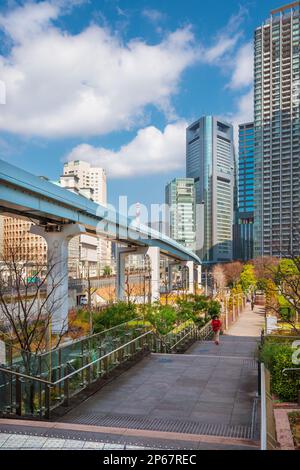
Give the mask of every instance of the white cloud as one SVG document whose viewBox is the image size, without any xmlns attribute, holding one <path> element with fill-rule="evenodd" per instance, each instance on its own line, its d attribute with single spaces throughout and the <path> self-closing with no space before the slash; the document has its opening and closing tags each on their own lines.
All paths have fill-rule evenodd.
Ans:
<svg viewBox="0 0 300 470">
<path fill-rule="evenodd" d="M 39 4 L 35 4 L 30 2 L 22 7 L 13 10 L 13 12 L 6 15 L 0 15 L 0 28 L 7 33 L 13 41 L 20 42 L 33 38 L 38 35 L 42 34 L 44 30 L 50 26 L 50 22 L 58 17 L 60 10 L 58 4 L 56 4 L 45 2 Z"/>
<path fill-rule="evenodd" d="M 155 9 L 146 8 L 142 10 L 142 16 L 146 17 L 148 20 L 154 23 L 160 22 L 161 21 L 165 19 L 166 15 L 160 11 Z"/>
<path fill-rule="evenodd" d="M 31 2 L 0 17 L 0 26 L 14 42 L 9 57 L 0 56 L 0 77 L 7 85 L 7 103 L 0 116 L 0 129 L 21 134 L 48 137 L 59 137 L 85 135 L 98 135 L 121 129 L 127 129 L 141 122 L 147 105 L 151 104 L 169 113 L 172 109 L 171 98 L 177 92 L 182 72 L 197 60 L 198 54 L 194 44 L 194 38 L 190 28 L 186 27 L 166 35 L 162 41 L 155 45 L 149 45 L 139 39 L 124 43 L 109 30 L 93 24 L 75 36 L 54 26 L 52 21 L 65 11 L 60 10 L 62 3 L 41 2 L 36 4 Z"/>
<path fill-rule="evenodd" d="M 253 43 L 251 42 L 243 45 L 238 51 L 234 60 L 234 67 L 232 77 L 230 82 L 229 87 L 233 89 L 238 89 L 242 87 L 248 86 L 253 83 Z"/>
<path fill-rule="evenodd" d="M 162 132 L 154 126 L 150 126 L 139 130 L 137 134 L 131 142 L 123 146 L 117 151 L 113 151 L 100 147 L 95 147 L 88 144 L 81 144 L 74 148 L 67 156 L 67 160 L 83 160 L 104 168 L 109 177 L 120 178 L 133 177 L 146 174 L 148 175 L 174 171 L 184 168 L 185 162 L 185 131 L 188 124 L 182 120 L 172 124 L 168 124 Z"/>
</svg>

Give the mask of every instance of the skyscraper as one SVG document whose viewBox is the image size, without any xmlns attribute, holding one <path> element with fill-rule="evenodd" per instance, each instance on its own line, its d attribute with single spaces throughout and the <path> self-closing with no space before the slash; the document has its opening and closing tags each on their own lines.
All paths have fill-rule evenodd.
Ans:
<svg viewBox="0 0 300 470">
<path fill-rule="evenodd" d="M 168 208 L 169 216 L 169 236 L 178 242 L 190 249 L 195 251 L 195 225 L 196 221 L 195 219 L 196 215 L 195 210 L 196 205 L 195 202 L 195 187 L 193 178 L 175 178 L 166 186 L 165 195 L 165 202 Z"/>
<path fill-rule="evenodd" d="M 253 258 L 253 233 L 254 211 L 254 125 L 253 122 L 239 125 L 239 146 L 238 169 L 238 203 L 236 231 L 236 249 L 234 254 L 234 258 L 240 259 L 245 261 Z"/>
<path fill-rule="evenodd" d="M 234 160 L 233 129 L 231 125 L 213 116 L 205 116 L 196 121 L 187 128 L 186 137 L 186 177 L 195 179 L 196 206 L 197 222 L 196 228 L 197 252 L 204 263 L 214 263 L 230 261 L 232 257 L 233 219 L 234 187 Z"/>
<path fill-rule="evenodd" d="M 255 196 L 254 231 L 254 255 L 260 255 L 286 256 L 290 251 L 299 254 L 300 206 L 300 39 L 299 8 L 300 2 L 298 1 L 271 12 L 270 18 L 255 31 L 254 123 L 255 137 Z"/>
</svg>

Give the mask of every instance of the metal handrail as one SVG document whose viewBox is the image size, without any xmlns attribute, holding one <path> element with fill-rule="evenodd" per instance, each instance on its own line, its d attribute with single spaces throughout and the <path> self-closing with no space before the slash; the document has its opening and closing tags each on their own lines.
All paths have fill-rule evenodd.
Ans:
<svg viewBox="0 0 300 470">
<path fill-rule="evenodd" d="M 31 355 L 35 357 L 42 357 L 55 351 L 58 349 L 63 349 L 70 346 L 78 343 L 82 341 L 88 340 L 102 334 L 109 332 L 114 329 L 116 329 L 134 321 L 143 321 L 144 319 L 140 317 L 137 317 L 122 323 L 110 328 L 97 333 L 76 339 L 67 343 L 61 344 L 58 348 L 43 352 L 35 352 L 23 349 L 17 344 L 13 344 L 10 338 L 7 339 L 7 341 L 3 341 L 6 345 L 23 353 L 23 352 L 27 354 Z M 5 332 L 1 332 L 2 335 L 9 336 Z M 147 327 L 147 325 L 144 326 Z"/>
<path fill-rule="evenodd" d="M 50 386 L 54 385 L 52 384 L 54 383 L 39 378 L 35 376 L 31 376 L 26 374 L 11 370 L 12 369 L 7 369 L 1 366 L 0 367 L 0 372 L 8 373 L 8 374 L 36 381 L 41 382 Z"/>
<path fill-rule="evenodd" d="M 181 338 L 173 345 L 170 347 L 170 351 L 171 350 L 181 342 L 188 336 L 192 333 L 191 332 L 194 328 L 195 327 L 191 327 L 187 334 L 185 335 Z"/>
<path fill-rule="evenodd" d="M 282 371 L 282 375 L 287 375 L 287 373 L 292 371 L 294 372 L 298 372 L 299 374 L 300 370 L 300 367 L 296 368 L 284 368 Z"/>
<path fill-rule="evenodd" d="M 122 323 L 110 328 L 94 334 L 79 338 L 71 342 L 63 344 L 60 345 L 58 349 L 63 349 L 72 345 L 74 345 L 81 342 L 82 341 L 87 341 L 94 338 L 107 333 L 108 332 L 110 332 L 115 329 L 120 328 L 125 325 L 131 322 L 137 321 L 141 321 L 144 319 L 140 317 L 136 318 L 132 319 Z M 44 356 L 56 350 L 54 349 L 40 354 L 40 356 Z"/>
<path fill-rule="evenodd" d="M 179 339 L 179 341 L 173 345 L 170 349 L 171 350 L 178 344 L 182 341 L 188 336 L 190 335 L 191 331 L 192 331 L 196 328 L 194 324 L 193 324 L 190 329 L 186 335 Z M 202 334 L 200 333 L 208 327 L 210 327 L 210 321 L 204 325 L 199 331 L 200 336 Z"/>
<path fill-rule="evenodd" d="M 80 368 L 74 371 L 58 380 L 54 382 L 46 381 L 48 380 L 41 379 L 35 376 L 32 376 L 7 369 L 0 366 L 0 371 L 14 375 L 44 383 L 49 386 L 55 386 L 64 381 L 95 364 L 100 361 L 124 348 L 129 345 L 146 336 L 153 332 L 149 331 L 139 336 L 117 348 L 110 352 L 102 356 Z"/>
</svg>

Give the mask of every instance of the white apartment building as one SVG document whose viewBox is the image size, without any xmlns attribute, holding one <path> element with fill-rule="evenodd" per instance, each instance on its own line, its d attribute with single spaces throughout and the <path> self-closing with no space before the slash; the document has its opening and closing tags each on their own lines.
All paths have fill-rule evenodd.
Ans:
<svg viewBox="0 0 300 470">
<path fill-rule="evenodd" d="M 65 163 L 63 173 L 59 183 L 64 187 L 79 193 L 103 206 L 107 206 L 107 190 L 106 175 L 103 168 L 93 166 L 87 162 L 77 160 Z M 105 266 L 111 266 L 111 242 L 102 238 L 97 239 L 88 235 L 82 235 L 80 238 L 80 257 L 82 266 L 89 266 L 92 271 L 91 275 L 95 275 L 100 274 Z M 74 245 L 74 253 L 76 249 L 75 244 L 79 242 L 75 238 L 71 243 L 71 250 Z"/>
</svg>

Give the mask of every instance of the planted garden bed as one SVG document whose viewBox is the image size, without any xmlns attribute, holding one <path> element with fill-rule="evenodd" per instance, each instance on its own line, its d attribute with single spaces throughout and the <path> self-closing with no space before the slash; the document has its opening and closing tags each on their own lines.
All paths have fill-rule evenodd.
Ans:
<svg viewBox="0 0 300 470">
<path fill-rule="evenodd" d="M 289 414 L 289 420 L 291 428 L 293 438 L 296 450 L 300 450 L 300 411 L 298 412 L 294 412 Z"/>
</svg>

